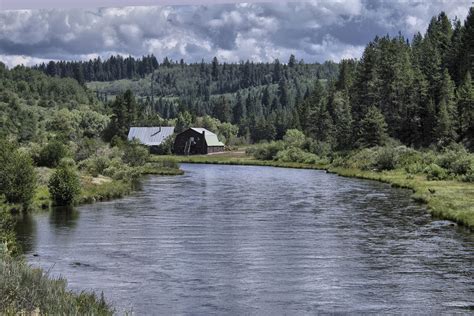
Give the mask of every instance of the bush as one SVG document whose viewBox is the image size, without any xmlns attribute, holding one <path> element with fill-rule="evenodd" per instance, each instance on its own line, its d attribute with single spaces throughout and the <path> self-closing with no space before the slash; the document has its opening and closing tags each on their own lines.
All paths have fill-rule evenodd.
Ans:
<svg viewBox="0 0 474 316">
<path fill-rule="evenodd" d="M 307 138 L 304 143 L 302 147 L 303 149 L 320 157 L 327 157 L 332 153 L 332 149 L 330 144 L 325 142 L 318 141 L 311 138 Z"/>
<path fill-rule="evenodd" d="M 131 166 L 139 166 L 143 165 L 148 161 L 149 157 L 149 149 L 140 144 L 136 142 L 130 142 L 124 149 L 123 161 Z"/>
<path fill-rule="evenodd" d="M 396 149 L 395 148 L 387 147 L 383 147 L 378 149 L 375 155 L 375 159 L 373 163 L 373 167 L 378 170 L 392 170 L 396 168 L 398 163 L 399 155 Z"/>
<path fill-rule="evenodd" d="M 30 157 L 26 154 L 21 152 L 12 144 L 6 141 L 0 141 L 0 195 L 4 195 L 7 201 L 11 203 L 20 203 L 26 206 L 30 203 L 33 197 L 37 182 L 37 175 Z"/>
<path fill-rule="evenodd" d="M 468 152 L 467 152 L 465 148 L 461 145 L 454 144 L 444 149 L 441 154 L 437 156 L 436 160 L 436 164 L 446 169 L 451 173 L 458 175 L 466 175 L 474 170 L 474 156 Z"/>
<path fill-rule="evenodd" d="M 446 170 L 436 164 L 431 164 L 427 167 L 426 167 L 424 171 L 427 175 L 427 179 L 430 180 L 444 180 L 448 178 L 448 174 Z"/>
<path fill-rule="evenodd" d="M 175 136 L 173 133 L 173 135 L 167 138 L 163 143 L 158 146 L 152 146 L 150 150 L 152 154 L 161 155 L 171 155 L 173 148 L 176 134 Z"/>
<path fill-rule="evenodd" d="M 256 159 L 261 160 L 274 160 L 278 152 L 284 148 L 283 143 L 280 141 L 273 141 L 269 143 L 263 143 L 247 149 L 246 153 L 254 156 Z"/>
<path fill-rule="evenodd" d="M 74 169 L 69 167 L 62 166 L 57 168 L 49 180 L 48 187 L 51 197 L 56 205 L 71 205 L 80 192 L 80 181 L 79 177 L 77 173 Z"/>
<path fill-rule="evenodd" d="M 302 148 L 302 147 L 305 142 L 306 138 L 303 132 L 300 131 L 296 129 L 290 129 L 288 130 L 287 130 L 283 138 L 283 140 L 288 146 L 293 147 Z"/>
<path fill-rule="evenodd" d="M 311 153 L 306 152 L 299 148 L 295 147 L 290 147 L 288 148 L 278 152 L 275 159 L 279 161 L 286 162 L 291 162 L 304 163 L 313 164 L 319 161 L 319 157 Z"/>
<path fill-rule="evenodd" d="M 345 162 L 342 167 L 354 169 L 369 170 L 373 168 L 376 154 L 376 150 L 372 148 L 367 148 L 357 151 L 346 158 Z"/>
<path fill-rule="evenodd" d="M 51 168 L 57 167 L 61 159 L 68 155 L 68 147 L 62 143 L 58 141 L 53 141 L 44 146 L 40 151 L 38 157 L 36 157 L 35 161 L 38 166 L 43 166 Z"/>
<path fill-rule="evenodd" d="M 15 220 L 12 215 L 9 209 L 5 203 L 3 197 L 0 196 L 0 255 L 5 254 L 17 255 L 19 253 L 19 249 L 16 242 L 14 229 L 15 225 Z"/>
<path fill-rule="evenodd" d="M 83 161 L 79 164 L 79 168 L 86 171 L 91 175 L 95 177 L 96 177 L 100 174 L 103 174 L 104 170 L 108 168 L 111 162 L 109 158 L 103 155 L 99 156 L 95 155 Z"/>
</svg>

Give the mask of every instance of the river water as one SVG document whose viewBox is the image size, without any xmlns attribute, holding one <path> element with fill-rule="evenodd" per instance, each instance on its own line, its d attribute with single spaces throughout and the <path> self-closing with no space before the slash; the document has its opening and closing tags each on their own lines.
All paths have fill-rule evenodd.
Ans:
<svg viewBox="0 0 474 316">
<path fill-rule="evenodd" d="M 132 311 L 138 314 L 259 314 L 300 314 L 333 312 L 354 313 L 470 313 L 474 307 L 474 235 L 448 222 L 433 220 L 423 207 L 410 201 L 410 192 L 376 182 L 345 178 L 319 171 L 244 166 L 194 165 L 184 164 L 185 175 L 173 177 L 150 177 L 144 181 L 142 190 L 124 199 L 83 206 L 73 210 L 58 210 L 23 218 L 17 230 L 30 263 L 50 271 L 53 276 L 64 276 L 73 290 L 92 290 L 104 293 L 119 311 Z"/>
</svg>

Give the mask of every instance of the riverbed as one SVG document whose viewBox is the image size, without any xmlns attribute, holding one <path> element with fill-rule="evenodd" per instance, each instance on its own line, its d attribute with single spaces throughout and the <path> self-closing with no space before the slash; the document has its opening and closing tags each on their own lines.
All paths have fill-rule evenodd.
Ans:
<svg viewBox="0 0 474 316">
<path fill-rule="evenodd" d="M 91 290 L 102 293 L 120 311 L 132 311 L 139 314 L 296 314 L 340 312 L 347 313 L 416 313 L 420 314 L 468 312 L 474 308 L 474 235 L 450 222 L 433 219 L 422 206 L 411 201 L 409 190 L 395 189 L 383 183 L 341 177 L 321 171 L 248 166 L 182 164 L 186 175 L 170 177 L 148 177 L 143 181 L 142 190 L 124 199 L 82 206 L 72 210 L 60 209 L 25 217 L 19 223 L 17 231 L 29 262 L 50 272 L 54 276 L 64 276 L 74 291 Z"/>
</svg>

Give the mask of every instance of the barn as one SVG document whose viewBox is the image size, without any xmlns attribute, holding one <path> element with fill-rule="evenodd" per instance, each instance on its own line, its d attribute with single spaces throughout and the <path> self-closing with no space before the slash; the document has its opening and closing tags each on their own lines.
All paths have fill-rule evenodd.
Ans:
<svg viewBox="0 0 474 316">
<path fill-rule="evenodd" d="M 158 126 L 160 127 L 131 127 L 128 136 L 128 141 L 137 140 L 142 144 L 146 146 L 150 147 L 150 151 L 153 152 L 166 140 L 173 135 L 174 131 L 174 127 L 164 127 Z"/>
<path fill-rule="evenodd" d="M 174 144 L 174 153 L 180 155 L 185 155 L 206 154 L 224 151 L 224 144 L 218 140 L 217 135 L 203 128 L 189 128 L 181 133 L 177 134 Z"/>
</svg>

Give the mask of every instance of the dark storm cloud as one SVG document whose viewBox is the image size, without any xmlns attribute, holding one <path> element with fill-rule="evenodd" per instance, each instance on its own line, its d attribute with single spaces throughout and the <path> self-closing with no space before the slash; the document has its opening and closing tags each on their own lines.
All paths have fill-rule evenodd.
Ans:
<svg viewBox="0 0 474 316">
<path fill-rule="evenodd" d="M 106 57 L 111 54 L 119 54 L 139 56 L 152 53 L 159 58 L 166 56 L 176 59 L 183 58 L 188 61 L 210 60 L 214 55 L 223 61 L 236 61 L 248 59 L 259 61 L 268 61 L 278 58 L 285 61 L 291 53 L 308 61 L 338 60 L 342 58 L 359 57 L 366 43 L 373 39 L 375 35 L 396 34 L 400 31 L 410 38 L 417 31 L 424 31 L 431 17 L 443 10 L 451 17 L 465 18 L 470 2 L 465 0 L 451 1 L 366 1 L 361 0 L 331 1 L 319 1 L 205 5 L 104 8 L 98 9 L 64 9 L 0 11 L 0 59 L 10 65 L 22 63 L 30 64 L 49 59 L 86 59 L 98 56 Z"/>
</svg>

